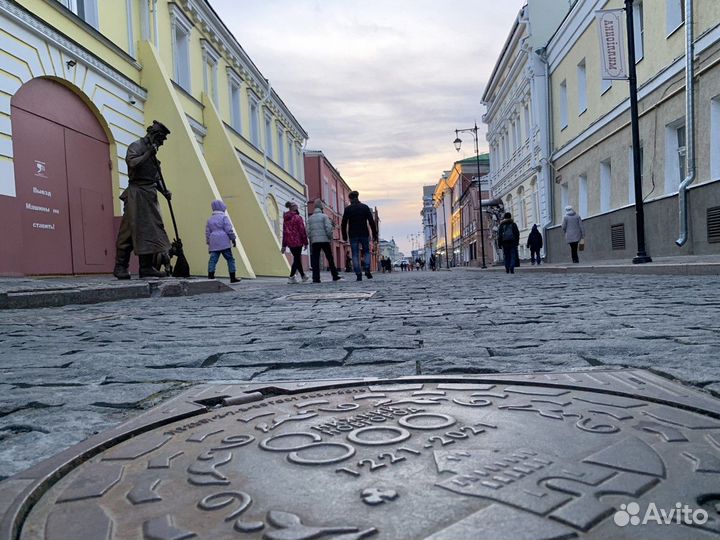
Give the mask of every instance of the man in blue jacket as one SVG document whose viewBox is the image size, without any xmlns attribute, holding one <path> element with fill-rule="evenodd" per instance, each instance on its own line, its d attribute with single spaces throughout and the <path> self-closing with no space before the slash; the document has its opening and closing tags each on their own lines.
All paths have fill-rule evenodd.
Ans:
<svg viewBox="0 0 720 540">
<path fill-rule="evenodd" d="M 362 281 L 362 271 L 359 253 L 361 246 L 364 252 L 364 265 L 365 275 L 368 279 L 372 279 L 371 268 L 371 261 L 370 242 L 377 242 L 377 230 L 375 220 L 369 207 L 359 201 L 359 194 L 356 190 L 349 193 L 350 204 L 345 208 L 341 225 L 342 236 L 344 241 L 350 240 L 351 247 L 353 268 L 358 281 Z"/>
</svg>

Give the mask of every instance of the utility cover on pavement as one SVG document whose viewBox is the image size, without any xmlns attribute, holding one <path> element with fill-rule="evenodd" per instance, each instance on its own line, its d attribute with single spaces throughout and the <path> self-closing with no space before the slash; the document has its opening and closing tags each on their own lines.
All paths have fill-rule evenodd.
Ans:
<svg viewBox="0 0 720 540">
<path fill-rule="evenodd" d="M 111 441 L 89 458 L 89 445 L 66 453 L 36 478 L 31 471 L 0 483 L 0 506 L 14 489 L 18 497 L 8 506 L 1 531 L 8 538 L 62 540 L 101 539 L 239 539 L 296 540 L 421 539 L 720 538 L 720 400 L 642 371 L 592 371 L 583 373 L 421 378 L 395 380 L 251 385 L 203 386 L 148 415 L 146 431 L 117 444 Z M 182 409 L 182 403 L 198 406 L 196 415 Z"/>
<path fill-rule="evenodd" d="M 331 300 L 350 300 L 355 299 L 362 300 L 371 298 L 377 291 L 367 291 L 365 292 L 347 292 L 325 293 L 297 293 L 288 295 L 281 297 L 281 300 L 296 301 L 308 301 Z"/>
</svg>

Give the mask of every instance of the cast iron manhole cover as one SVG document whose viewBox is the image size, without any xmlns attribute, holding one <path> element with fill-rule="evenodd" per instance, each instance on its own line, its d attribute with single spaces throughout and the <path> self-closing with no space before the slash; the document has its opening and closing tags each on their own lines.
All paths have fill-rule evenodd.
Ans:
<svg viewBox="0 0 720 540">
<path fill-rule="evenodd" d="M 374 295 L 376 291 L 369 291 L 365 292 L 347 292 L 325 293 L 296 293 L 287 295 L 280 298 L 281 300 L 296 301 L 308 301 L 331 300 L 358 300 L 369 299 Z"/>
<path fill-rule="evenodd" d="M 421 539 L 720 538 L 720 407 L 717 400 L 643 372 L 578 372 L 564 375 L 417 379 L 410 381 L 319 385 L 314 388 L 278 384 L 247 394 L 248 385 L 225 403 L 250 402 L 223 406 L 145 432 L 81 462 L 51 486 L 24 492 L 31 508 L 18 528 L 20 539 L 74 540 L 89 539 L 235 539 L 296 540 Z"/>
</svg>

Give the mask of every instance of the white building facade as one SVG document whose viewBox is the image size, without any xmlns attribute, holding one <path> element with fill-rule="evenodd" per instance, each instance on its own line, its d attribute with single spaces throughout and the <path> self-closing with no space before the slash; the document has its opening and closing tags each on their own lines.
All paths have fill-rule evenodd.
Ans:
<svg viewBox="0 0 720 540">
<path fill-rule="evenodd" d="M 568 8 L 567 3 L 550 0 L 531 0 L 520 11 L 514 23 L 482 97 L 487 110 L 482 120 L 488 125 L 487 134 L 490 156 L 490 170 L 489 177 L 493 197 L 502 201 L 506 212 L 511 212 L 520 230 L 520 257 L 530 256 L 524 244 L 534 223 L 544 228 L 552 223 L 551 205 L 552 179 L 550 161 L 548 73 L 544 45 L 561 22 Z"/>
</svg>

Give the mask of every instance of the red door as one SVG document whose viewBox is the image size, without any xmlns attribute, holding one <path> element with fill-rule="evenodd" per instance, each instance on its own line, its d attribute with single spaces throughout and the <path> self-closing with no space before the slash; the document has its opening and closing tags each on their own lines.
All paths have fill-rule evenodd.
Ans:
<svg viewBox="0 0 720 540">
<path fill-rule="evenodd" d="M 25 274 L 107 273 L 112 271 L 114 258 L 113 212 L 109 146 L 105 133 L 93 113 L 81 99 L 67 88 L 51 80 L 35 79 L 24 85 L 13 97 L 11 103 L 16 189 L 15 205 L 21 217 L 22 248 L 18 255 L 18 270 Z"/>
<path fill-rule="evenodd" d="M 65 152 L 66 156 L 73 267 L 73 273 L 100 273 L 112 271 L 114 260 L 114 238 L 110 167 L 108 144 L 65 128 Z"/>
<path fill-rule="evenodd" d="M 16 193 L 15 204 L 20 207 L 22 244 L 19 271 L 25 274 L 72 274 L 73 270 L 68 207 L 67 177 L 63 127 L 45 119 L 13 107 L 12 111 Z"/>
</svg>

